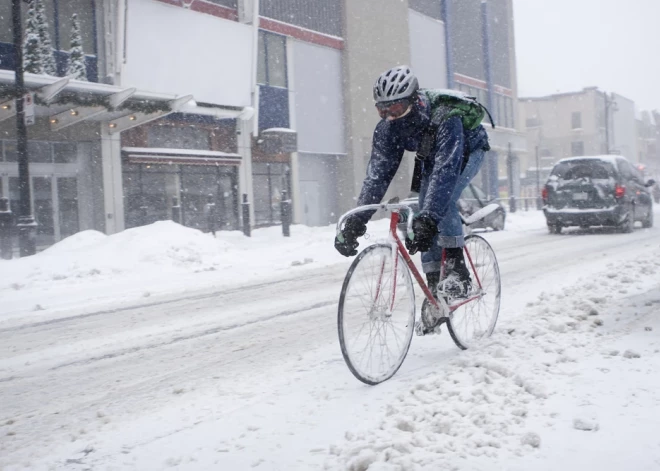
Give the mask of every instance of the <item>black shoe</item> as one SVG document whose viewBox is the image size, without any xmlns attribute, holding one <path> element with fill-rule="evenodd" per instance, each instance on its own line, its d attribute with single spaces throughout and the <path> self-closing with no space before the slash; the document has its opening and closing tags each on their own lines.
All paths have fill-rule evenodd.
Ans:
<svg viewBox="0 0 660 471">
<path fill-rule="evenodd" d="M 446 254 L 445 269 L 445 276 L 440 285 L 445 296 L 454 299 L 468 297 L 472 287 L 470 274 L 465 262 L 462 248 L 449 248 L 445 250 Z"/>
<path fill-rule="evenodd" d="M 453 299 L 460 299 L 469 297 L 469 295 L 472 289 L 472 285 L 471 280 L 461 280 L 455 273 L 451 273 L 442 281 L 442 290 L 446 297 Z"/>
<path fill-rule="evenodd" d="M 429 289 L 433 295 L 433 296 L 437 298 L 437 291 L 440 280 L 440 272 L 429 272 L 431 273 L 426 273 L 427 284 Z"/>
</svg>

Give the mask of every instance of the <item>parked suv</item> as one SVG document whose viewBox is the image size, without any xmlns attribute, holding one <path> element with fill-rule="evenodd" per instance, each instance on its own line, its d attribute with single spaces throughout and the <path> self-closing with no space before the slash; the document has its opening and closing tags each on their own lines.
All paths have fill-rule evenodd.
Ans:
<svg viewBox="0 0 660 471">
<path fill-rule="evenodd" d="M 591 226 L 613 226 L 624 232 L 632 232 L 635 221 L 641 221 L 644 228 L 653 226 L 652 200 L 649 188 L 655 183 L 652 179 L 644 184 L 641 173 L 622 156 L 605 155 L 607 156 L 579 157 L 563 159 L 556 163 L 543 190 L 544 212 L 550 233 L 560 233 L 563 227 L 578 226 L 585 228 Z"/>
</svg>

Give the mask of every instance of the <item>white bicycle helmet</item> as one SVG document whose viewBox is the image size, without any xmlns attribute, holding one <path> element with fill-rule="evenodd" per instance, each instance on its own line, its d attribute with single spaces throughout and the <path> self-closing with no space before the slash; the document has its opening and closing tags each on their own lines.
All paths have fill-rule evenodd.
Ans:
<svg viewBox="0 0 660 471">
<path fill-rule="evenodd" d="M 401 65 L 388 70 L 382 73 L 375 82 L 373 90 L 374 100 L 378 103 L 394 101 L 409 98 L 419 89 L 419 85 L 418 80 L 409 67 L 405 65 Z"/>
</svg>

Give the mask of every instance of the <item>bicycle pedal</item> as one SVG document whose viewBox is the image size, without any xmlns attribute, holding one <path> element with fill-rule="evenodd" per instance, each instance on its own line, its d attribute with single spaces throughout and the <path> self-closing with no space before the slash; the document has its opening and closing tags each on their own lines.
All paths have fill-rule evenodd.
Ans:
<svg viewBox="0 0 660 471">
<path fill-rule="evenodd" d="M 437 323 L 434 327 L 429 329 L 423 322 L 419 321 L 415 323 L 415 334 L 418 336 L 423 336 L 431 334 L 435 334 L 438 335 L 442 332 L 441 328 L 442 322 Z"/>
</svg>

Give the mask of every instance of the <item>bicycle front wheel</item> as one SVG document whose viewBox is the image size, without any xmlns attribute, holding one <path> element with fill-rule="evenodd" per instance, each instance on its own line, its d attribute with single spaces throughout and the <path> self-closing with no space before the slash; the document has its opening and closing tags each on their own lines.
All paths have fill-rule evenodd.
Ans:
<svg viewBox="0 0 660 471">
<path fill-rule="evenodd" d="M 499 268 L 493 249 L 485 239 L 477 235 L 470 235 L 465 238 L 464 257 L 472 278 L 472 293 L 476 298 L 452 311 L 447 322 L 450 335 L 459 348 L 466 349 L 482 339 L 491 335 L 495 327 L 499 313 L 501 289 Z"/>
<path fill-rule="evenodd" d="M 355 377 L 366 384 L 373 385 L 380 383 L 392 377 L 400 367 L 406 356 L 413 336 L 415 316 L 415 303 L 412 277 L 404 260 L 396 250 L 397 257 L 393 256 L 392 246 L 384 244 L 376 244 L 368 247 L 359 254 L 347 272 L 342 288 L 338 311 L 338 332 L 342 354 L 348 367 Z"/>
</svg>

